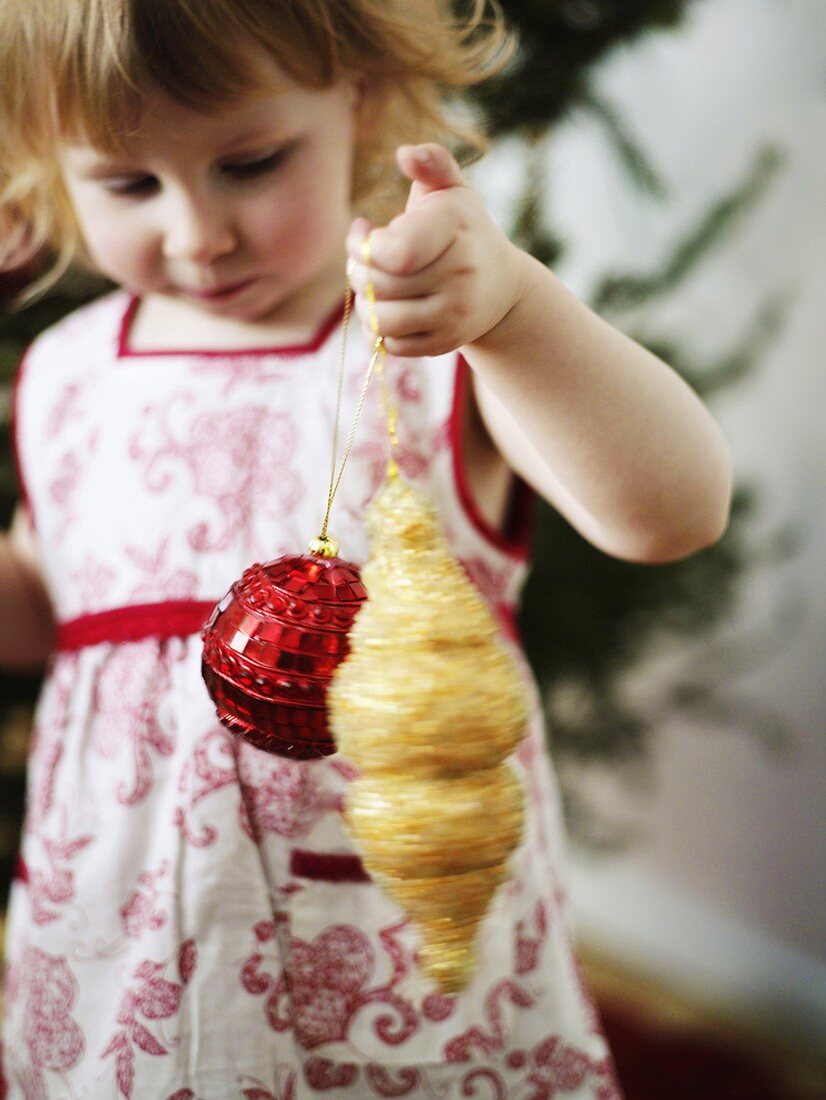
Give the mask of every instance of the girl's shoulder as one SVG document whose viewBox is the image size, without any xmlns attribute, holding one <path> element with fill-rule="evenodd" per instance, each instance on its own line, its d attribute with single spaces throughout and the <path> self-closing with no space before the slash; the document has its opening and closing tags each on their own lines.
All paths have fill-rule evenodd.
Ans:
<svg viewBox="0 0 826 1100">
<path fill-rule="evenodd" d="M 74 361 L 90 363 L 101 356 L 116 356 L 124 318 L 131 299 L 126 291 L 116 289 L 77 308 L 47 328 L 34 339 L 26 352 L 25 361 L 29 367 L 35 363 L 49 361 L 67 365 Z"/>
<path fill-rule="evenodd" d="M 114 291 L 83 305 L 47 328 L 35 337 L 24 353 L 15 375 L 12 394 L 12 418 L 16 431 L 24 431 L 38 422 L 42 409 L 53 406 L 63 395 L 71 397 L 96 384 L 105 375 L 117 358 L 122 321 L 131 297 L 123 291 Z"/>
</svg>

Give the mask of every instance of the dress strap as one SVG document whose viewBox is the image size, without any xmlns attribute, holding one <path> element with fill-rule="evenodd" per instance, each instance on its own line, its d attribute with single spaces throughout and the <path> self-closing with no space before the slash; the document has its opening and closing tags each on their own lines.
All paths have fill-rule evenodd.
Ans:
<svg viewBox="0 0 826 1100">
<path fill-rule="evenodd" d="M 209 617 L 217 601 L 180 600 L 118 607 L 64 621 L 58 624 L 56 647 L 58 651 L 75 650 L 106 642 L 118 643 L 139 641 L 148 638 L 160 638 L 181 637 L 199 633 Z"/>
</svg>

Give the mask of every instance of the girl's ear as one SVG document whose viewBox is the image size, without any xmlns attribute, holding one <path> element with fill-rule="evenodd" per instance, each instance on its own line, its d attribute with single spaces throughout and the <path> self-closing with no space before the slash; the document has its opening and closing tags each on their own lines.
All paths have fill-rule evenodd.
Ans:
<svg viewBox="0 0 826 1100">
<path fill-rule="evenodd" d="M 352 96 L 352 103 L 355 110 L 359 110 L 366 94 L 367 79 L 364 74 L 358 73 L 352 76 L 351 92 Z"/>
<path fill-rule="evenodd" d="M 363 142 L 373 137 L 379 122 L 380 110 L 380 97 L 377 82 L 363 74 L 356 74 L 353 80 L 353 106 L 356 117 L 356 141 Z"/>
</svg>

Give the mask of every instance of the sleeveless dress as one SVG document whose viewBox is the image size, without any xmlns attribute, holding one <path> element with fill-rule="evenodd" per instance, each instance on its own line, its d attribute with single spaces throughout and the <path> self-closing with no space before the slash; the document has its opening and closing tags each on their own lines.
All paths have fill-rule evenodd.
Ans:
<svg viewBox="0 0 826 1100">
<path fill-rule="evenodd" d="M 35 529 L 60 632 L 35 715 L 23 840 L 7 921 L 2 1070 L 7 1100 L 262 1100 L 477 1097 L 481 1100 L 620 1097 L 606 1046 L 571 950 L 560 869 L 558 804 L 534 685 L 520 655 L 534 705 L 529 730 L 513 762 L 526 794 L 526 832 L 478 935 L 478 972 L 462 995 L 445 996 L 415 967 L 416 930 L 368 876 L 343 825 L 341 810 L 351 771 L 337 755 L 304 763 L 277 758 L 240 742 L 219 724 L 200 675 L 200 629 L 214 604 L 249 564 L 303 551 L 320 526 L 326 496 L 341 334 L 339 308 L 306 345 L 244 352 L 137 352 L 128 346 L 135 300 L 118 291 L 76 312 L 36 340 L 20 368 L 15 393 L 15 438 L 24 500 Z M 515 647 L 512 612 L 527 568 L 524 538 L 507 538 L 487 525 L 470 498 L 458 443 L 466 367 L 453 355 L 432 359 L 387 361 L 387 378 L 400 408 L 400 467 L 435 502 L 453 551 L 498 614 Z M 388 450 L 379 387 L 371 387 L 331 522 L 344 557 L 361 564 L 367 557 L 364 508 L 383 477 Z M 342 426 L 350 425 L 369 356 L 368 342 L 353 324 L 348 341 Z"/>
</svg>

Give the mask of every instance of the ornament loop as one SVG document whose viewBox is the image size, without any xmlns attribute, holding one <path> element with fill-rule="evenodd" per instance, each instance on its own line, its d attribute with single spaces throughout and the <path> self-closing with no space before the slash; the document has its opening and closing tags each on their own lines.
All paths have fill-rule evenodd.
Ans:
<svg viewBox="0 0 826 1100">
<path fill-rule="evenodd" d="M 337 540 L 334 536 L 327 534 L 323 534 L 312 539 L 309 544 L 309 552 L 316 556 L 324 558 L 333 558 L 337 556 L 339 552 L 339 545 Z"/>
</svg>

